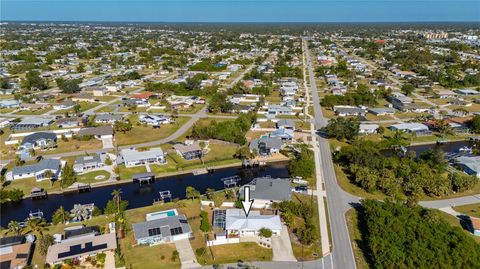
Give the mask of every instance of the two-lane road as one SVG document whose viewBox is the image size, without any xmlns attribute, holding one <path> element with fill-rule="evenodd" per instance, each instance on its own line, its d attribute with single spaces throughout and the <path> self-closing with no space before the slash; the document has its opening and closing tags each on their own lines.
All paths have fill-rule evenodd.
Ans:
<svg viewBox="0 0 480 269">
<path fill-rule="evenodd" d="M 345 215 L 346 211 L 351 208 L 350 204 L 359 202 L 359 198 L 350 195 L 344 192 L 337 184 L 329 143 L 325 138 L 317 135 L 320 151 L 320 163 L 317 163 L 322 169 L 323 180 L 327 195 L 327 205 L 331 230 L 332 248 L 332 263 L 334 268 L 343 269 L 354 269 L 356 266 L 353 252 L 346 222 Z M 312 66 L 310 54 L 305 39 L 304 42 L 304 49 L 306 54 L 308 73 L 310 81 L 310 87 L 312 92 L 315 122 L 317 129 L 319 129 L 326 125 L 328 120 L 324 118 L 321 107 Z"/>
</svg>

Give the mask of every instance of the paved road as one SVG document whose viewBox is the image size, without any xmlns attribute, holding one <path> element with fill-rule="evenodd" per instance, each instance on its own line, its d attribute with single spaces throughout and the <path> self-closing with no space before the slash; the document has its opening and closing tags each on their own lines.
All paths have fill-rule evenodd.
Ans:
<svg viewBox="0 0 480 269">
<path fill-rule="evenodd" d="M 242 79 L 243 79 L 244 75 L 249 72 L 257 65 L 254 64 L 252 64 L 247 68 L 228 85 L 228 88 L 232 88 L 234 86 Z"/>
<path fill-rule="evenodd" d="M 331 254 L 322 258 L 313 261 L 299 262 L 301 261 L 295 262 L 278 261 L 266 262 L 250 262 L 245 264 L 256 266 L 255 267 L 263 269 L 334 269 L 334 267 Z M 230 268 L 228 267 L 236 268 L 240 268 L 237 263 L 232 263 L 228 264 L 223 264 L 223 268 Z M 202 269 L 209 269 L 213 268 L 213 266 L 203 266 Z"/>
<path fill-rule="evenodd" d="M 475 194 L 477 195 L 466 196 L 455 198 L 441 200 L 423 201 L 419 202 L 419 206 L 420 205 L 424 207 L 437 209 L 442 208 L 457 206 L 467 205 L 469 204 L 480 203 L 480 194 Z"/>
<path fill-rule="evenodd" d="M 337 184 L 329 143 L 325 138 L 317 135 L 320 149 L 320 162 L 327 195 L 327 203 L 331 230 L 332 244 L 332 260 L 334 268 L 345 269 L 356 268 L 356 266 L 345 217 L 345 213 L 350 207 L 350 203 L 357 203 L 360 199 L 344 192 Z M 326 125 L 327 120 L 323 116 L 321 108 L 310 56 L 307 46 L 306 41 L 304 41 L 304 48 L 306 51 L 308 72 L 310 80 L 310 85 L 312 93 L 314 108 L 315 123 L 318 129 Z"/>
</svg>

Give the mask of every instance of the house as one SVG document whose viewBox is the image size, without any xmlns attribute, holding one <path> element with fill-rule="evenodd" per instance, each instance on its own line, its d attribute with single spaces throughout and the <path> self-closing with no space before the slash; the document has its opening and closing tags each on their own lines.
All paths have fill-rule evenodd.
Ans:
<svg viewBox="0 0 480 269">
<path fill-rule="evenodd" d="M 54 104 L 53 107 L 53 109 L 58 110 L 66 110 L 71 109 L 77 104 L 71 100 L 64 100 L 64 101 L 58 104 Z"/>
<path fill-rule="evenodd" d="M 165 156 L 163 150 L 160 148 L 152 148 L 145 151 L 138 151 L 134 149 L 125 149 L 121 150 L 120 155 L 122 160 L 126 167 L 133 167 L 141 165 L 144 165 L 148 163 L 154 163 L 161 164 L 165 163 Z"/>
<path fill-rule="evenodd" d="M 73 168 L 76 173 L 82 173 L 93 169 L 102 168 L 106 159 L 106 155 L 104 154 L 98 154 L 91 156 L 92 155 L 86 156 L 80 156 L 76 158 L 74 163 Z"/>
<path fill-rule="evenodd" d="M 365 116 L 366 110 L 362 108 L 351 106 L 334 106 L 333 109 L 336 115 L 343 117 L 348 116 Z"/>
<path fill-rule="evenodd" d="M 71 128 L 83 126 L 86 120 L 85 118 L 77 117 L 72 117 L 70 118 L 61 118 L 55 121 L 57 122 L 58 127 L 63 128 Z"/>
<path fill-rule="evenodd" d="M 458 94 L 450 90 L 440 90 L 435 93 L 437 94 L 440 99 L 455 98 Z"/>
<path fill-rule="evenodd" d="M 293 129 L 289 129 L 281 128 L 274 131 L 269 134 L 269 137 L 274 138 L 279 138 L 283 141 L 292 141 L 294 138 L 294 131 Z"/>
<path fill-rule="evenodd" d="M 45 175 L 46 171 L 49 170 L 52 172 L 52 178 L 57 179 L 60 177 L 61 173 L 62 164 L 60 160 L 56 159 L 42 159 L 41 161 L 35 164 L 31 165 L 17 166 L 12 169 L 11 175 L 7 175 L 7 180 L 14 180 L 35 177 L 36 181 L 40 181 L 48 179 Z"/>
<path fill-rule="evenodd" d="M 418 136 L 427 135 L 431 134 L 431 132 L 427 126 L 423 124 L 419 123 L 403 123 L 399 124 L 391 125 L 389 128 L 394 131 L 403 131 L 405 132 L 414 134 Z"/>
<path fill-rule="evenodd" d="M 404 111 L 404 107 L 408 104 L 414 103 L 413 102 L 412 98 L 409 97 L 401 93 L 397 92 L 393 92 L 391 96 L 388 97 L 388 99 L 393 106 L 395 108 L 401 111 Z"/>
<path fill-rule="evenodd" d="M 277 116 L 278 115 L 293 115 L 295 114 L 292 109 L 291 107 L 278 105 L 269 105 L 267 108 L 267 115 Z"/>
<path fill-rule="evenodd" d="M 283 148 L 284 144 L 284 143 L 281 138 L 264 137 L 260 137 L 262 138 L 255 139 L 250 142 L 249 148 L 251 152 L 257 151 L 256 152 L 261 156 L 269 156 L 275 153 L 277 153 Z"/>
<path fill-rule="evenodd" d="M 113 130 L 112 126 L 108 125 L 106 126 L 92 127 L 80 129 L 76 135 L 79 137 L 86 136 L 94 136 L 94 137 L 99 139 L 106 138 L 112 138 L 113 136 Z"/>
<path fill-rule="evenodd" d="M 276 124 L 277 129 L 286 129 L 295 130 L 295 122 L 291 119 L 280 119 Z"/>
<path fill-rule="evenodd" d="M 259 236 L 260 229 L 265 228 L 271 230 L 273 235 L 280 235 L 282 228 L 282 224 L 279 215 L 261 215 L 259 211 L 251 210 L 247 218 L 243 210 L 241 209 L 227 209 L 225 212 L 225 231 L 228 237 L 236 237 L 255 236 Z"/>
<path fill-rule="evenodd" d="M 478 218 L 470 216 L 470 218 L 469 216 L 472 226 L 472 231 L 475 236 L 480 236 L 480 218 Z"/>
<path fill-rule="evenodd" d="M 61 264 L 63 261 L 72 259 L 77 260 L 83 260 L 89 256 L 93 256 L 97 254 L 115 250 L 117 247 L 117 238 L 114 230 L 104 234 L 100 234 L 97 229 L 93 229 L 89 227 L 77 226 L 65 228 L 65 233 L 64 238 L 58 243 L 51 245 L 48 249 L 46 257 L 46 262 L 50 264 Z"/>
<path fill-rule="evenodd" d="M 18 108 L 20 106 L 20 102 L 18 100 L 12 99 L 7 99 L 1 100 L 0 98 L 0 108 L 7 108 L 11 109 L 14 108 Z"/>
<path fill-rule="evenodd" d="M 478 95 L 479 93 L 478 91 L 471 89 L 459 89 L 455 90 L 455 92 L 461 95 L 469 96 L 474 95 Z"/>
<path fill-rule="evenodd" d="M 26 117 L 28 118 L 24 118 L 18 123 L 13 126 L 12 129 L 16 131 L 23 130 L 30 130 L 48 126 L 55 122 L 51 119 L 36 117 Z"/>
<path fill-rule="evenodd" d="M 187 140 L 184 144 L 176 144 L 173 146 L 176 152 L 185 159 L 190 160 L 200 158 L 203 156 L 203 151 L 201 147 L 200 146 L 200 142 L 198 141 Z"/>
<path fill-rule="evenodd" d="M 255 208 L 270 208 L 273 202 L 278 202 L 291 200 L 291 187 L 289 178 L 278 178 L 264 177 L 256 178 L 246 185 L 250 187 L 250 198 L 254 200 L 252 207 Z M 240 193 L 243 198 L 244 189 L 243 187 Z"/>
<path fill-rule="evenodd" d="M 108 91 L 106 87 L 95 86 L 93 87 L 89 87 L 84 89 L 83 91 L 86 92 L 91 92 L 91 94 L 95 97 L 103 96 L 107 95 Z"/>
<path fill-rule="evenodd" d="M 30 149 L 38 149 L 51 148 L 56 147 L 57 137 L 56 133 L 50 132 L 38 132 L 25 136 L 21 143 L 19 147 L 19 150 Z"/>
<path fill-rule="evenodd" d="M 21 235 L 17 236 L 11 236 L 0 238 L 0 268 L 4 269 L 19 269 L 26 268 L 30 261 L 33 253 L 32 243 L 26 240 L 25 236 Z"/>
<path fill-rule="evenodd" d="M 395 109 L 393 108 L 369 108 L 368 111 L 369 112 L 374 115 L 379 116 L 394 115 L 395 113 Z"/>
<path fill-rule="evenodd" d="M 377 133 L 379 126 L 378 124 L 360 124 L 359 129 L 359 134 L 373 134 Z"/>
<path fill-rule="evenodd" d="M 142 114 L 140 115 L 139 116 L 138 121 L 145 124 L 155 126 L 159 126 L 162 124 L 167 124 L 172 123 L 172 121 L 171 117 L 164 115 L 156 115 Z"/>
<path fill-rule="evenodd" d="M 260 100 L 260 95 L 250 94 L 235 94 L 230 98 L 230 102 L 233 104 L 248 103 L 258 103 Z"/>
<path fill-rule="evenodd" d="M 168 211 L 156 212 L 153 214 L 149 214 L 147 221 L 133 224 L 132 227 L 137 245 L 157 245 L 157 244 L 174 242 L 178 240 L 192 238 L 192 230 L 188 223 L 185 215 L 176 213 L 176 210 L 166 210 Z"/>
<path fill-rule="evenodd" d="M 100 114 L 97 114 L 95 117 L 95 123 L 102 124 L 113 124 L 117 121 L 119 121 L 123 120 L 123 115 L 121 114 L 117 114 L 104 113 Z"/>
<path fill-rule="evenodd" d="M 480 178 L 480 156 L 460 156 L 455 159 L 455 163 L 462 168 L 464 172 L 470 175 L 474 175 L 478 178 Z"/>
</svg>

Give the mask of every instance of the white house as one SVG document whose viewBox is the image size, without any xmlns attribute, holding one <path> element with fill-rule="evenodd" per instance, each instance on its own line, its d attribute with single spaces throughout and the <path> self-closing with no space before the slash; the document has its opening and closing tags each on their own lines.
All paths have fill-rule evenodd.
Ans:
<svg viewBox="0 0 480 269">
<path fill-rule="evenodd" d="M 282 229 L 281 219 L 279 215 L 261 215 L 259 211 L 250 211 L 248 219 L 242 209 L 226 209 L 225 230 L 228 236 L 238 236 L 242 237 L 249 236 L 258 236 L 260 229 L 265 228 L 270 229 L 274 235 L 279 235 Z"/>
<path fill-rule="evenodd" d="M 154 148 L 144 151 L 138 151 L 134 149 L 125 149 L 121 150 L 120 154 L 126 167 L 133 167 L 147 164 L 148 163 L 154 163 L 161 164 L 165 163 L 165 156 L 163 150 L 160 148 Z"/>
</svg>

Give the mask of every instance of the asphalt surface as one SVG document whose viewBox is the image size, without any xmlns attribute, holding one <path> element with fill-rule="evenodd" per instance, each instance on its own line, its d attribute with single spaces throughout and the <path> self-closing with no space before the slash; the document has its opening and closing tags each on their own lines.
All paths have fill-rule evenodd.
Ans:
<svg viewBox="0 0 480 269">
<path fill-rule="evenodd" d="M 359 198 L 350 195 L 344 192 L 337 184 L 329 143 L 325 138 L 317 135 L 320 151 L 320 164 L 322 171 L 327 197 L 327 205 L 331 231 L 332 249 L 332 268 L 347 269 L 356 268 L 355 261 L 347 226 L 345 216 L 346 211 L 350 208 L 352 204 L 359 202 Z M 327 121 L 324 117 L 322 112 L 311 61 L 310 53 L 305 42 L 304 47 L 306 51 L 308 71 L 313 100 L 315 123 L 318 130 L 326 125 Z"/>
</svg>

